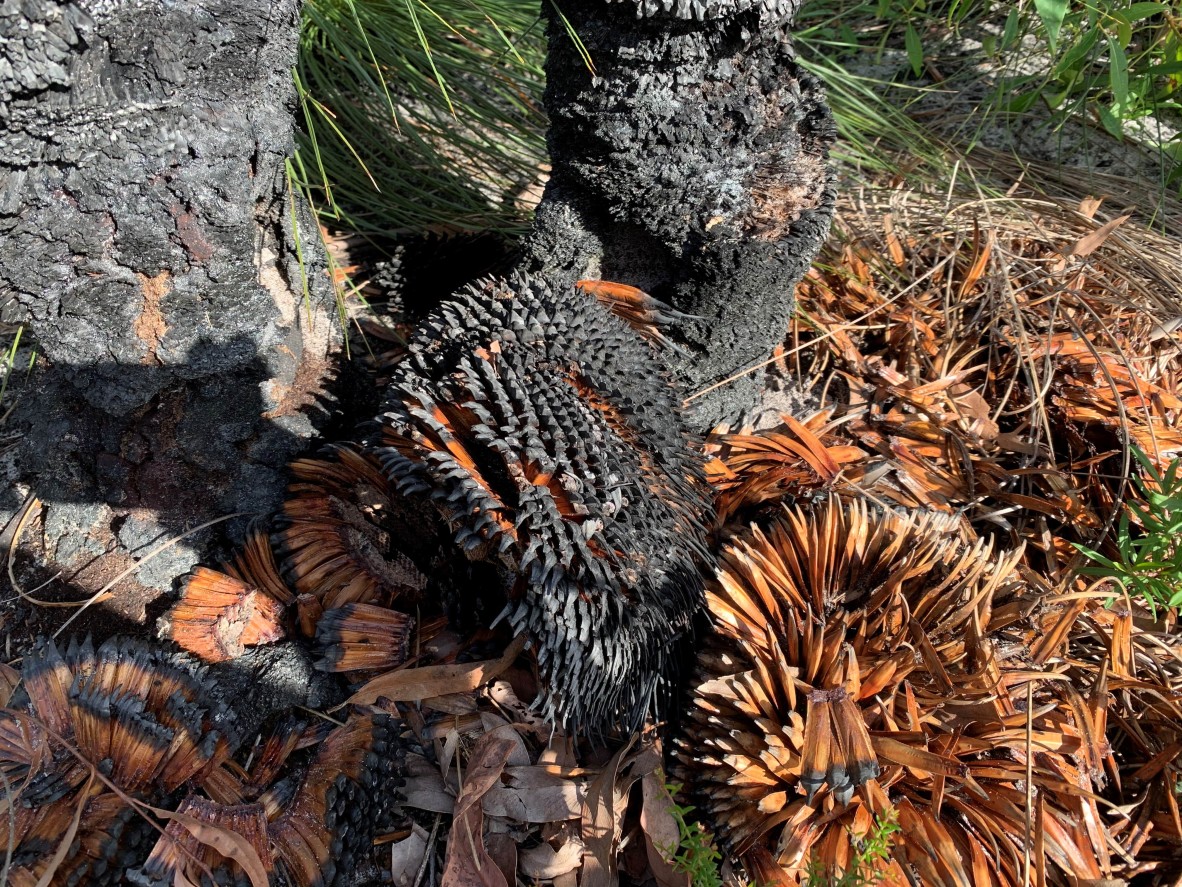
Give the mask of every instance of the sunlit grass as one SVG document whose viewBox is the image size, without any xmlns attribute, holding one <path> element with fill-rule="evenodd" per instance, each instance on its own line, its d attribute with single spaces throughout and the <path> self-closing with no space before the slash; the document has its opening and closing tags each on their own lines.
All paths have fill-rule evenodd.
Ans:
<svg viewBox="0 0 1182 887">
<path fill-rule="evenodd" d="M 378 238 L 419 232 L 494 231 L 515 235 L 528 224 L 532 208 L 526 192 L 535 191 L 545 164 L 545 119 L 541 106 L 545 36 L 538 0 L 310 0 L 305 6 L 301 54 L 295 78 L 305 121 L 296 169 L 324 224 Z M 983 147 L 983 134 L 992 131 L 1022 132 L 1036 125 L 1079 125 L 1100 141 L 1113 139 L 1112 110 L 1144 115 L 1152 98 L 1170 99 L 1182 75 L 1175 21 L 1156 10 L 1164 4 L 1135 4 L 1134 15 L 1117 4 L 1099 4 L 1093 12 L 1065 1 L 927 4 L 911 0 L 869 0 L 848 4 L 809 0 L 800 10 L 795 38 L 802 64 L 825 82 L 839 133 L 835 156 L 846 175 L 866 179 L 893 176 L 915 190 L 941 189 L 967 169 L 983 193 L 1002 194 L 1017 177 L 1028 178 L 1019 160 Z M 1155 203 L 1169 190 L 1171 157 L 1166 152 Z M 931 113 L 931 99 L 957 97 L 949 113 Z M 1046 16 L 1056 2 L 1066 9 L 1056 30 Z M 970 85 L 977 88 L 975 102 L 960 98 Z M 582 51 L 583 63 L 593 70 L 595 60 Z M 561 15 L 563 0 L 547 0 Z M 1100 52 L 1111 42 L 1119 51 Z"/>
<path fill-rule="evenodd" d="M 519 230 L 528 222 L 528 207 L 516 198 L 536 181 L 544 156 L 545 122 L 540 103 L 544 46 L 543 24 L 536 3 L 496 0 L 311 0 L 305 7 L 301 51 L 295 79 L 305 121 L 300 145 L 302 181 L 313 192 L 322 220 L 362 234 L 384 236 L 428 230 L 460 231 Z"/>
</svg>

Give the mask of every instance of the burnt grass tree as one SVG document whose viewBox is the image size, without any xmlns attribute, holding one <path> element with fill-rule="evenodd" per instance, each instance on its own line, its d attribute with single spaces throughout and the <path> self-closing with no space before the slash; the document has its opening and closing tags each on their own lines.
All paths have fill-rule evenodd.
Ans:
<svg viewBox="0 0 1182 887">
<path fill-rule="evenodd" d="M 513 605 L 507 621 L 533 641 L 548 686 L 539 697 L 552 719 L 606 729 L 639 723 L 668 678 L 675 644 L 699 606 L 709 497 L 687 435 L 755 405 L 761 374 L 713 385 L 765 359 L 786 328 L 793 288 L 825 236 L 834 198 L 826 156 L 833 128 L 819 88 L 795 64 L 789 30 L 795 4 L 642 0 L 643 6 L 564 0 L 562 6 L 596 63 L 592 74 L 561 25 L 551 22 L 547 97 L 553 175 L 518 267 L 507 281 L 485 281 L 429 315 L 389 390 L 376 454 L 403 494 L 391 505 L 407 525 L 434 506 L 471 561 L 496 560 Z M 246 537 L 250 516 L 265 517 L 282 502 L 288 461 L 340 429 L 340 333 L 311 215 L 288 186 L 285 161 L 292 149 L 299 1 L 94 0 L 85 4 L 30 0 L 0 6 L 0 292 L 5 322 L 23 324 L 39 354 L 7 423 L 5 527 L 0 550 L 23 546 L 16 576 L 26 585 L 61 574 L 40 597 L 113 588 L 108 607 L 74 626 L 98 635 L 151 634 L 175 579 Z M 276 710 L 329 704 L 341 688 L 317 677 L 305 644 L 291 641 L 254 647 L 208 672 L 245 740 Z M 339 837 L 335 786 L 375 795 L 386 791 L 364 770 L 337 773 L 343 760 L 380 761 L 389 750 L 384 731 L 364 724 L 330 739 L 306 810 L 293 800 L 291 814 L 324 820 L 315 854 L 268 828 L 258 856 L 295 846 L 284 866 L 306 868 L 304 883 L 331 881 Z M 672 348 L 652 349 L 574 282 L 596 278 L 643 289 L 677 308 Z M 29 637 L 53 628 L 67 611 L 28 607 L 6 625 L 16 655 L 36 650 Z M 135 572 L 136 560 L 170 537 L 237 511 L 244 515 L 174 547 Z M 94 655 L 145 663 L 166 648 L 116 640 Z M 451 558 L 419 557 L 445 575 L 460 553 L 440 535 L 436 546 Z M 685 394 L 709 388 L 684 420 L 678 404 Z M 91 701 L 137 700 L 111 685 Z M 144 875 L 168 874 L 169 860 L 153 856 Z M 652 304 L 640 297 L 629 320 L 644 320 Z M 111 884 L 135 861 L 129 857 L 108 871 Z M 361 558 L 351 568 L 389 573 Z"/>
<path fill-rule="evenodd" d="M 76 596 L 103 586 L 161 541 L 228 513 L 266 514 L 281 501 L 287 460 L 321 438 L 339 335 L 312 217 L 288 187 L 284 163 L 292 148 L 294 94 L 290 79 L 299 28 L 299 2 L 30 3 L 0 6 L 0 175 L 0 285 L 6 321 L 22 323 L 38 347 L 38 361 L 7 424 L 16 442 L 8 457 L 7 544 L 22 526 L 26 559 L 71 578 L 67 591 Z M 597 277 L 641 288 L 679 309 L 674 346 L 660 353 L 682 395 L 711 389 L 692 401 L 687 424 L 696 431 L 738 415 L 757 401 L 761 373 L 733 376 L 765 359 L 786 330 L 793 290 L 827 232 L 835 194 L 827 154 L 834 128 L 820 88 L 795 62 L 790 30 L 796 2 L 567 0 L 560 5 L 594 61 L 590 71 L 558 18 L 551 15 L 546 101 L 553 172 L 518 270 L 577 300 L 576 279 Z M 243 537 L 245 517 L 179 544 L 121 582 L 105 632 L 150 622 L 155 599 L 192 565 Z"/>
</svg>

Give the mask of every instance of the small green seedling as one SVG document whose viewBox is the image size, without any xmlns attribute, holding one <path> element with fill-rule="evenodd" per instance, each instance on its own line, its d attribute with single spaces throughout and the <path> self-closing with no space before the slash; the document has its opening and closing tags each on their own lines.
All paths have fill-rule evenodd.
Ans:
<svg viewBox="0 0 1182 887">
<path fill-rule="evenodd" d="M 894 836 L 901 831 L 895 808 L 891 807 L 875 818 L 872 827 L 863 838 L 853 840 L 855 852 L 849 868 L 839 876 L 826 870 L 818 861 L 809 865 L 807 887 L 866 887 L 879 883 L 881 876 L 877 870 L 878 864 L 890 859 Z"/>
</svg>

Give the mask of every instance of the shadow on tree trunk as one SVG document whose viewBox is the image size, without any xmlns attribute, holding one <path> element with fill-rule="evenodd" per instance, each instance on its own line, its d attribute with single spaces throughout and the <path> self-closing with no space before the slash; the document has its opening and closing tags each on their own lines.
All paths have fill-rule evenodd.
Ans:
<svg viewBox="0 0 1182 887">
<path fill-rule="evenodd" d="M 106 364 L 49 367 L 39 370 L 21 395 L 9 425 L 25 429 L 17 454 L 17 466 L 27 485 L 27 496 L 10 486 L 0 503 L 11 519 L 2 540 L 10 543 L 25 508 L 39 501 L 38 513 L 26 515 L 16 562 L 18 580 L 25 590 L 60 574 L 37 597 L 68 600 L 85 598 L 169 540 L 184 536 L 118 583 L 114 597 L 102 605 L 108 617 L 142 627 L 152 614 L 152 602 L 196 562 L 228 554 L 229 545 L 241 542 L 250 521 L 269 514 L 281 504 L 288 462 L 321 439 L 353 436 L 352 421 L 373 414 L 376 392 L 347 364 L 320 366 L 275 406 L 263 395 L 274 379 L 261 355 L 242 363 L 243 350 L 253 347 L 249 339 L 235 338 L 226 343 L 197 345 L 194 363 L 168 368 Z M 159 390 L 149 402 L 118 416 L 95 406 L 87 399 L 87 388 L 114 374 L 129 388 Z M 234 352 L 237 370 L 192 381 L 177 379 L 187 367 L 219 362 L 222 351 Z M 30 629 L 51 630 L 71 611 L 52 608 L 28 614 Z M 199 524 L 228 515 L 238 515 L 193 534 Z"/>
</svg>

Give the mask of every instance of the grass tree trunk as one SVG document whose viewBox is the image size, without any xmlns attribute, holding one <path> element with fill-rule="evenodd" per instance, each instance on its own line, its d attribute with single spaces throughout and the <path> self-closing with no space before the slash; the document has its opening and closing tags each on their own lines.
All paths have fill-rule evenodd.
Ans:
<svg viewBox="0 0 1182 887">
<path fill-rule="evenodd" d="M 309 442 L 337 331 L 312 216 L 289 191 L 284 162 L 293 150 L 293 69 L 299 30 L 299 0 L 236 0 L 85 3 L 32 0 L 0 8 L 0 291 L 7 321 L 20 322 L 35 341 L 40 358 L 7 429 L 23 432 L 11 468 L 10 513 L 29 495 L 42 503 L 37 523 L 26 521 L 25 540 L 37 540 L 42 558 L 71 576 L 80 590 L 100 586 L 165 539 L 226 513 L 266 511 L 281 497 L 283 463 Z M 173 547 L 140 570 L 136 582 L 120 596 L 126 617 L 206 552 L 200 537 Z"/>
<path fill-rule="evenodd" d="M 790 31 L 796 0 L 565 0 L 558 4 L 567 22 L 552 14 L 545 105 L 551 120 L 548 141 L 553 173 L 527 245 L 527 263 L 555 283 L 580 277 L 601 278 L 638 286 L 695 318 L 679 323 L 677 339 L 684 354 L 669 356 L 691 399 L 690 420 L 701 429 L 753 406 L 763 374 L 751 373 L 694 396 L 767 358 L 786 333 L 794 289 L 827 234 L 835 200 L 833 179 L 827 160 L 835 129 L 820 84 L 796 62 Z M 567 23 L 580 37 L 581 47 L 567 33 Z"/>
</svg>

